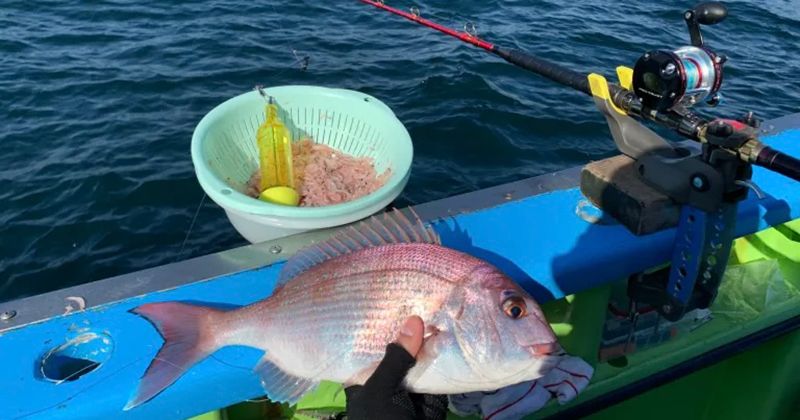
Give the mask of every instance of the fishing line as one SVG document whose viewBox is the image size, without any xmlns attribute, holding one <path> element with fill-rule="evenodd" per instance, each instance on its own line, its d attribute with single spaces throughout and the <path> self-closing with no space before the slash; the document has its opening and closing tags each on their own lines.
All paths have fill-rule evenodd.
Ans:
<svg viewBox="0 0 800 420">
<path fill-rule="evenodd" d="M 213 359 L 219 363 L 228 367 L 232 368 L 246 371 L 252 374 L 254 370 L 252 367 L 248 367 L 236 365 L 225 361 L 213 354 L 208 357 Z M 267 397 L 260 397 L 262 398 L 247 399 L 243 402 L 259 403 L 263 402 L 272 401 Z"/>
<path fill-rule="evenodd" d="M 176 262 L 180 257 L 184 250 L 186 244 L 195 224 L 202 206 L 206 198 L 205 191 L 193 217 L 189 228 L 186 234 L 180 249 L 176 257 Z"/>
<path fill-rule="evenodd" d="M 276 78 L 291 70 L 295 69 L 295 66 L 299 64 L 299 69 L 304 72 L 307 71 L 310 61 L 310 55 L 299 55 L 297 49 L 292 45 L 290 45 L 291 52 L 295 60 L 289 64 L 287 68 L 276 73 L 271 76 L 272 78 Z M 200 211 L 206 198 L 206 194 L 204 193 L 193 217 L 189 228 L 187 231 L 184 239 L 175 260 L 176 262 L 182 256 L 186 245 L 197 219 Z M 286 28 L 281 23 L 278 18 L 277 23 L 281 30 L 285 32 Z M 274 5 L 270 4 L 275 16 L 279 16 L 279 14 L 275 8 Z"/>
<path fill-rule="evenodd" d="M 296 64 L 301 63 L 300 69 L 303 71 L 307 70 L 310 60 L 310 56 L 305 54 L 302 58 L 298 55 L 297 50 L 291 43 L 289 46 L 291 50 L 292 54 L 295 58 L 295 61 L 290 64 L 288 68 L 280 72 L 272 77 L 276 77 L 281 74 L 288 70 L 293 68 Z M 277 23 L 280 28 L 282 32 L 287 33 L 286 29 L 281 22 L 281 19 L 277 19 Z M 280 15 L 273 4 L 268 4 L 273 11 L 275 16 L 280 16 Z"/>
</svg>

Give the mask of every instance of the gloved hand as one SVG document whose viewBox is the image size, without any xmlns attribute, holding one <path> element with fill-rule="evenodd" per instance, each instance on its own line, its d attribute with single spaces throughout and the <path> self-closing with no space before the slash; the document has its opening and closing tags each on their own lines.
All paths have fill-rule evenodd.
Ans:
<svg viewBox="0 0 800 420">
<path fill-rule="evenodd" d="M 448 400 L 446 395 L 413 394 L 404 389 L 403 382 L 406 375 L 416 362 L 415 358 L 421 347 L 424 330 L 423 322 L 419 317 L 413 316 L 406 321 L 395 342 L 389 344 L 383 359 L 369 379 L 362 385 L 356 385 L 345 388 L 347 407 L 347 419 L 352 420 L 376 419 L 399 420 L 424 419 L 429 420 L 443 420 L 447 418 Z"/>
</svg>

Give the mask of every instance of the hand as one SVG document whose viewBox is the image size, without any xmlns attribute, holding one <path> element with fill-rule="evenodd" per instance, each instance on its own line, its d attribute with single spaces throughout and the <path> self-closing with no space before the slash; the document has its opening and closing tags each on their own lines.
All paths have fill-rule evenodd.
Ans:
<svg viewBox="0 0 800 420">
<path fill-rule="evenodd" d="M 424 330 L 423 320 L 416 316 L 412 316 L 405 322 L 395 341 L 387 346 L 386 354 L 376 370 L 363 386 L 352 386 L 345 389 L 347 404 L 347 417 L 351 420 L 374 419 L 378 418 L 391 420 L 430 419 L 443 420 L 447 418 L 448 404 L 447 396 L 408 393 L 403 386 L 403 379 L 416 362 L 416 356 L 422 346 Z"/>
</svg>

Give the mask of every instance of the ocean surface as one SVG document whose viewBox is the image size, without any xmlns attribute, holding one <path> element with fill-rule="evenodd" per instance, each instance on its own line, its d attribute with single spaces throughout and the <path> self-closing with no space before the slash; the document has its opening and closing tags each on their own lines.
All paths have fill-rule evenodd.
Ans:
<svg viewBox="0 0 800 420">
<path fill-rule="evenodd" d="M 406 206 L 587 163 L 616 153 L 606 125 L 589 98 L 517 68 L 474 47 L 356 1 L 187 1 L 177 2 L 99 1 L 85 2 L 4 0 L 0 5 L 0 269 L 0 302 L 245 245 L 216 203 L 205 199 L 195 177 L 189 150 L 193 129 L 203 116 L 221 102 L 252 89 L 254 85 L 312 84 L 358 90 L 378 97 L 394 110 L 413 138 L 416 153 L 411 180 L 397 204 Z M 427 18 L 461 29 L 467 20 L 476 23 L 480 37 L 501 45 L 516 47 L 583 72 L 599 71 L 613 78 L 616 65 L 631 65 L 645 50 L 688 45 L 688 33 L 681 14 L 695 2 L 539 1 L 422 1 L 390 0 L 389 4 L 406 10 L 416 4 Z M 734 118 L 751 109 L 764 119 L 800 111 L 800 9 L 795 1 L 765 1 L 728 1 L 730 17 L 719 25 L 704 28 L 707 43 L 729 57 L 723 88 L 723 104 L 703 111 Z M 305 71 L 296 58 L 309 56 Z"/>
</svg>

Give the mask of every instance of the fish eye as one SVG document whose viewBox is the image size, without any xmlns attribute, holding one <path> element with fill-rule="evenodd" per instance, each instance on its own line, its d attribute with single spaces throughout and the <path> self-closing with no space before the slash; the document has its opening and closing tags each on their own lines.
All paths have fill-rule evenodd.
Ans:
<svg viewBox="0 0 800 420">
<path fill-rule="evenodd" d="M 512 296 L 503 301 L 502 307 L 503 311 L 509 318 L 514 319 L 519 319 L 527 315 L 526 305 L 524 299 L 519 296 Z"/>
</svg>

